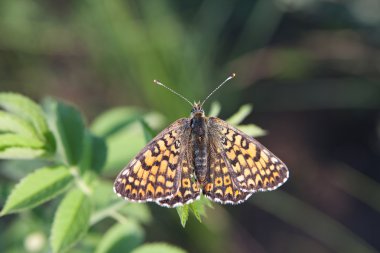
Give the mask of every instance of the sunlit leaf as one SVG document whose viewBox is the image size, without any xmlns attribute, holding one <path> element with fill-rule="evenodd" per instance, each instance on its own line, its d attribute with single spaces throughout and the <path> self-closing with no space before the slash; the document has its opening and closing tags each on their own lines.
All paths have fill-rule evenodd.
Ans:
<svg viewBox="0 0 380 253">
<path fill-rule="evenodd" d="M 219 102 L 215 101 L 216 102 L 212 102 L 211 105 L 208 115 L 210 116 L 217 117 L 219 114 L 221 110 L 221 106 Z"/>
<path fill-rule="evenodd" d="M 146 144 L 144 136 L 143 128 L 139 122 L 134 122 L 126 128 L 124 128 L 110 136 L 106 140 L 107 145 L 108 149 L 108 153 L 105 168 L 110 170 L 112 169 L 116 173 L 132 159 Z"/>
<path fill-rule="evenodd" d="M 11 194 L 8 198 L 4 207 L 0 214 L 3 215 L 31 208 L 43 203 L 53 198 L 64 191 L 72 181 L 73 178 L 68 169 L 62 166 L 57 167 L 47 167 L 39 169 L 25 177 L 21 182 L 17 184 Z"/>
<path fill-rule="evenodd" d="M 12 133 L 23 136 L 36 139 L 39 139 L 38 133 L 36 131 L 33 126 L 27 121 L 21 118 L 9 113 L 2 111 L 0 111 L 0 132 L 7 133 Z"/>
<path fill-rule="evenodd" d="M 189 205 L 182 205 L 184 206 L 180 206 L 176 208 L 178 214 L 181 222 L 181 224 L 184 228 L 185 227 L 189 216 Z"/>
<path fill-rule="evenodd" d="M 91 127 L 92 132 L 101 137 L 107 138 L 116 133 L 127 127 L 131 124 L 141 119 L 143 119 L 150 126 L 154 128 L 161 126 L 163 122 L 163 118 L 160 114 L 156 113 L 145 113 L 141 110 L 137 108 L 129 107 L 118 107 L 105 112 L 96 118 L 92 124 Z"/>
<path fill-rule="evenodd" d="M 257 137 L 263 136 L 267 134 L 267 131 L 253 124 L 249 124 L 245 125 L 240 125 L 236 126 L 238 129 L 250 136 Z"/>
<path fill-rule="evenodd" d="M 108 151 L 105 168 L 109 174 L 111 169 L 116 171 L 127 164 L 132 157 L 136 155 L 139 150 L 144 147 L 146 143 L 145 139 L 152 138 L 149 136 L 154 136 L 154 132 L 142 127 L 140 120 L 142 120 L 151 128 L 155 129 L 159 126 L 161 126 L 163 121 L 162 116 L 156 113 L 143 113 L 138 109 L 127 107 L 122 107 L 120 108 L 113 109 L 102 114 L 96 118 L 91 127 L 92 132 L 98 136 L 106 138 L 105 139 Z"/>
<path fill-rule="evenodd" d="M 17 147 L 10 147 L 0 152 L 0 158 L 3 159 L 28 159 L 40 157 L 44 155 L 46 151 L 47 150 L 41 149 L 34 149 L 26 147 L 21 147 L 23 148 Z"/>
<path fill-rule="evenodd" d="M 58 207 L 54 219 L 53 225 L 52 225 L 50 242 L 54 253 L 63 252 L 67 250 L 71 247 L 83 237 L 86 233 L 88 228 L 89 220 L 91 212 L 91 205 L 90 198 L 78 189 L 74 189 L 67 194 Z"/>
<path fill-rule="evenodd" d="M 190 208 L 190 209 L 196 218 L 199 222 L 202 222 L 202 216 L 205 216 L 205 204 L 200 200 L 196 201 L 192 202 L 194 203 L 189 204 Z"/>
<path fill-rule="evenodd" d="M 46 151 L 44 148 L 44 144 L 39 140 L 34 138 L 22 136 L 21 135 L 13 134 L 7 133 L 9 134 L 0 134 L 0 158 L 13 159 L 27 159 L 37 157 L 43 155 Z"/>
<path fill-rule="evenodd" d="M 99 136 L 106 138 L 115 133 L 119 131 L 137 120 L 141 117 L 142 113 L 141 111 L 135 108 L 129 107 L 121 107 L 119 108 L 115 108 L 104 113 L 98 116 L 94 121 L 91 126 L 92 131 Z"/>
<path fill-rule="evenodd" d="M 237 125 L 241 123 L 251 112 L 253 108 L 252 105 L 248 104 L 241 106 L 237 112 L 225 121 L 233 125 Z"/>
<path fill-rule="evenodd" d="M 9 134 L 0 134 L 0 151 L 5 149 L 9 147 L 27 147 L 33 149 L 43 149 L 43 144 L 40 140 L 33 138 L 27 137 L 20 135 L 7 133 Z"/>
<path fill-rule="evenodd" d="M 40 139 L 49 141 L 45 139 L 50 137 L 48 137 L 50 131 L 49 130 L 46 122 L 44 116 L 42 109 L 34 102 L 28 98 L 18 94 L 12 93 L 0 93 L 0 106 L 11 113 L 16 115 L 24 119 L 32 124 L 39 135 Z"/>
</svg>

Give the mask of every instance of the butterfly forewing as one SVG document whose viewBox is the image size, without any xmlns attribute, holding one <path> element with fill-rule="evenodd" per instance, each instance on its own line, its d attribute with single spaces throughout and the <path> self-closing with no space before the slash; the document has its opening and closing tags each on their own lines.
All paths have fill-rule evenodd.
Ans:
<svg viewBox="0 0 380 253">
<path fill-rule="evenodd" d="M 231 173 L 231 177 L 235 185 L 242 191 L 249 192 L 273 190 L 282 185 L 287 179 L 289 175 L 286 165 L 255 139 L 247 135 L 220 119 L 212 117 L 209 118 L 210 134 L 214 142 L 219 144 L 221 151 L 220 153 L 223 157 L 227 167 Z"/>
<path fill-rule="evenodd" d="M 186 146 L 182 145 L 186 140 L 190 133 L 187 129 L 189 119 L 179 119 L 155 137 L 119 174 L 115 181 L 114 190 L 118 195 L 123 197 L 128 200 L 141 202 L 148 201 L 156 201 L 172 197 L 177 192 L 179 185 L 181 169 L 179 165 L 185 153 Z"/>
</svg>

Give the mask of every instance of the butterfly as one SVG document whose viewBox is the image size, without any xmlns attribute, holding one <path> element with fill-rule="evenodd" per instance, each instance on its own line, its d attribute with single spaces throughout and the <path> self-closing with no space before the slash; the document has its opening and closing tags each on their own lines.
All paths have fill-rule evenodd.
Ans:
<svg viewBox="0 0 380 253">
<path fill-rule="evenodd" d="M 260 191 L 273 191 L 287 181 L 289 174 L 288 168 L 282 161 L 256 140 L 228 123 L 216 117 L 206 117 L 202 107 L 205 101 L 218 89 L 236 74 L 232 74 L 222 83 L 201 103 L 193 103 L 178 93 L 157 81 L 155 83 L 163 86 L 184 99 L 192 105 L 190 118 L 182 118 L 177 120 L 151 140 L 119 174 L 114 182 L 114 190 L 117 195 L 127 200 L 135 202 L 154 202 L 165 207 L 175 207 L 190 203 L 200 198 L 201 194 L 213 201 L 224 204 L 238 204 L 244 202 L 254 193 Z"/>
</svg>

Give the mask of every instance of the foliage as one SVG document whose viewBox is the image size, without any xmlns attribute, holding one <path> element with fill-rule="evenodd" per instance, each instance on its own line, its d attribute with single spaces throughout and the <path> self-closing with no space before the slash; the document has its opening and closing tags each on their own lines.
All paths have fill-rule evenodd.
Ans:
<svg viewBox="0 0 380 253">
<path fill-rule="evenodd" d="M 125 252 L 130 252 L 135 248 L 143 243 L 144 233 L 140 223 L 150 222 L 150 214 L 147 208 L 143 205 L 126 204 L 123 200 L 116 199 L 112 191 L 112 184 L 102 176 L 107 158 L 107 142 L 109 138 L 97 136 L 85 127 L 85 123 L 79 111 L 73 106 L 49 98 L 44 101 L 42 107 L 25 97 L 14 93 L 0 93 L 0 100 L 1 109 L 0 114 L 1 129 L 0 134 L 0 157 L 8 159 L 29 159 L 28 163 L 43 164 L 41 167 L 33 168 L 30 173 L 25 175 L 10 193 L 8 198 L 1 212 L 1 217 L 13 213 L 24 213 L 35 207 L 43 205 L 56 210 L 50 230 L 50 247 L 53 252 L 65 252 L 73 247 L 82 252 L 86 249 L 79 243 L 87 236 L 89 231 L 96 230 L 96 225 L 107 218 L 113 218 L 116 222 L 108 227 L 104 237 L 96 247 L 96 252 L 119 252 L 121 246 Z M 118 120 L 114 120 L 109 128 L 119 128 L 118 131 L 130 127 L 129 124 L 137 123 L 140 127 L 147 128 L 152 114 L 137 114 L 143 116 L 135 117 L 121 117 L 127 121 L 120 125 Z M 108 112 L 99 118 L 93 127 L 95 132 L 101 133 L 101 117 L 107 117 Z M 9 163 L 13 170 L 22 170 L 20 163 Z M 109 137 L 114 133 L 108 131 L 103 133 Z M 131 109 L 133 115 L 137 115 L 136 110 Z M 139 139 L 143 139 L 144 135 L 137 135 Z M 134 132 L 135 128 L 131 128 L 128 132 Z M 178 249 L 172 252 L 183 252 Z M 132 146 L 133 142 L 125 142 Z M 144 131 L 153 131 L 149 129 Z"/>
<path fill-rule="evenodd" d="M 44 100 L 43 108 L 24 96 L 11 93 L 0 93 L 0 104 L 4 110 L 0 112 L 0 122 L 3 122 L 0 137 L 1 149 L 0 156 L 9 159 L 29 159 L 33 163 L 34 159 L 42 159 L 45 165 L 24 176 L 11 192 L 1 212 L 1 216 L 28 211 L 36 206 L 49 205 L 56 209 L 50 233 L 50 246 L 53 252 L 64 252 L 75 246 L 81 248 L 80 242 L 95 225 L 108 218 L 115 219 L 114 224 L 109 226 L 104 236 L 96 247 L 96 252 L 119 252 L 121 248 L 126 252 L 146 252 L 151 249 L 174 252 L 184 252 L 176 248 L 163 244 L 154 244 L 136 248 L 143 242 L 144 232 L 140 223 L 149 222 L 150 216 L 148 209 L 143 205 L 126 204 L 124 200 L 116 199 L 111 192 L 112 184 L 103 177 L 109 174 L 114 176 L 115 171 L 110 168 L 127 163 L 129 158 L 135 154 L 133 147 L 139 148 L 156 134 L 150 125 L 156 128 L 162 117 L 155 113 L 144 113 L 134 108 L 117 108 L 100 115 L 88 129 L 79 111 L 73 106 L 49 98 Z M 209 200 L 203 199 L 176 209 L 184 228 L 191 212 L 200 223 L 204 215 L 206 206 L 210 206 Z M 246 104 L 231 119 L 231 123 L 238 124 L 249 114 L 252 108 Z M 263 134 L 262 130 L 255 126 L 249 125 L 254 130 L 248 134 Z M 219 105 L 215 102 L 211 107 L 212 114 L 217 115 Z M 123 151 L 107 157 L 107 146 L 111 150 Z M 20 170 L 15 163 L 14 170 Z M 63 199 L 58 198 L 64 193 Z"/>
</svg>

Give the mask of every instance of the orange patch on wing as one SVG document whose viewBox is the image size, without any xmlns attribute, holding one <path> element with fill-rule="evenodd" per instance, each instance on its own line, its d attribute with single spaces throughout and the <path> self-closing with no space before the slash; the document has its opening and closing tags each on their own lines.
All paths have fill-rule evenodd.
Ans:
<svg viewBox="0 0 380 253">
<path fill-rule="evenodd" d="M 259 185 L 260 181 L 262 184 L 262 179 L 260 175 L 258 174 L 257 173 L 255 180 L 255 185 Z"/>
<path fill-rule="evenodd" d="M 168 167 L 166 174 L 168 178 L 174 178 L 176 173 L 176 172 L 175 168 L 174 170 L 172 170 Z"/>
<path fill-rule="evenodd" d="M 160 165 L 159 172 L 160 174 L 164 174 L 166 173 L 167 165 L 168 167 L 168 162 L 166 160 L 162 160 Z"/>
<path fill-rule="evenodd" d="M 249 178 L 247 181 L 249 187 L 254 187 L 255 186 L 255 182 L 254 181 L 252 178 Z"/>
<path fill-rule="evenodd" d="M 230 186 L 228 187 L 227 187 L 225 191 L 225 195 L 229 194 L 232 195 L 233 195 L 233 191 L 231 186 Z"/>
<path fill-rule="evenodd" d="M 215 185 L 218 187 L 222 186 L 223 182 L 221 178 L 222 177 L 217 177 L 215 180 Z"/>
<path fill-rule="evenodd" d="M 133 171 L 132 169 L 133 173 L 137 173 L 141 166 L 141 162 L 139 161 L 137 161 L 133 166 Z"/>
<path fill-rule="evenodd" d="M 163 175 L 159 175 L 157 178 L 157 182 L 161 183 L 162 184 L 166 183 L 165 182 L 165 177 Z"/>
<path fill-rule="evenodd" d="M 166 181 L 165 187 L 166 186 L 168 188 L 174 187 L 172 186 L 174 185 L 173 181 Z"/>
<path fill-rule="evenodd" d="M 144 155 L 145 155 L 145 159 L 144 160 L 145 164 L 149 167 L 152 166 L 156 158 L 157 157 L 152 157 L 152 153 L 149 149 Z"/>
<path fill-rule="evenodd" d="M 229 176 L 225 176 L 224 179 L 224 185 L 230 185 L 231 184 L 231 180 Z"/>
<path fill-rule="evenodd" d="M 268 155 L 264 152 L 262 150 L 260 154 L 261 158 L 263 158 L 266 163 L 268 163 L 269 159 Z"/>
<path fill-rule="evenodd" d="M 187 188 L 191 187 L 190 186 L 190 180 L 187 178 L 183 179 L 182 180 L 182 186 L 186 187 Z"/>
<path fill-rule="evenodd" d="M 232 162 L 236 157 L 236 155 L 234 150 L 230 150 L 232 151 L 228 151 L 226 152 L 228 159 L 230 159 Z"/>
<path fill-rule="evenodd" d="M 159 187 L 156 187 L 155 192 L 156 196 L 159 192 L 162 196 L 164 193 L 164 191 L 162 187 L 161 186 L 157 186 Z"/>
<path fill-rule="evenodd" d="M 129 190 L 130 192 L 132 188 L 132 186 L 128 184 L 128 185 L 125 186 L 125 191 Z"/>
<path fill-rule="evenodd" d="M 159 167 L 155 165 L 151 168 L 150 172 L 152 175 L 156 175 L 158 171 L 158 169 Z"/>
</svg>

